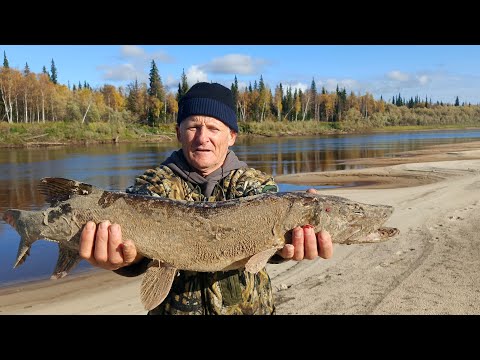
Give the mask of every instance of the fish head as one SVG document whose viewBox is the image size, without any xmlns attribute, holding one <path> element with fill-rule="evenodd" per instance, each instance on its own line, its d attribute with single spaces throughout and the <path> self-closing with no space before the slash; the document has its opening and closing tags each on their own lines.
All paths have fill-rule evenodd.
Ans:
<svg viewBox="0 0 480 360">
<path fill-rule="evenodd" d="M 325 230 L 330 233 L 334 242 L 346 244 L 378 242 L 386 240 L 394 232 L 379 232 L 383 225 L 390 217 L 395 209 L 391 206 L 387 205 L 376 205 L 357 202 L 342 197 L 332 196 L 325 196 L 318 194 L 307 194 L 304 199 L 312 209 L 309 214 L 310 218 L 308 222 L 315 227 L 315 231 Z"/>
</svg>

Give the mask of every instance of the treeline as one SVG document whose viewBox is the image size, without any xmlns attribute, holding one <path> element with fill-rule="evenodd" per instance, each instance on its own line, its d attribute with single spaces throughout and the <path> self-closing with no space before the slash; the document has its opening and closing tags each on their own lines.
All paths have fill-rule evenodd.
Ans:
<svg viewBox="0 0 480 360">
<path fill-rule="evenodd" d="M 97 122 L 106 122 L 139 123 L 157 127 L 161 124 L 170 124 L 175 122 L 178 109 L 178 101 L 189 88 L 186 75 L 183 70 L 178 88 L 174 93 L 166 90 L 162 82 L 156 63 L 152 60 L 148 83 L 131 82 L 125 87 L 117 87 L 107 84 L 94 89 L 86 82 L 72 87 L 57 83 L 57 70 L 52 58 L 50 73 L 44 68 L 41 74 L 31 73 L 27 63 L 22 71 L 10 67 L 4 53 L 4 63 L 0 70 L 0 119 L 9 123 L 42 123 L 54 121 Z M 480 121 L 480 106 L 460 103 L 457 96 L 454 104 L 437 102 L 433 103 L 431 99 L 417 97 L 409 99 L 402 98 L 400 94 L 389 101 L 382 99 L 376 100 L 368 92 L 363 95 L 347 92 L 345 88 L 329 92 L 324 87 L 318 89 L 313 79 L 309 89 L 303 91 L 279 84 L 273 90 L 266 86 L 263 77 L 246 87 L 240 88 L 236 75 L 230 88 L 234 94 L 241 128 L 245 128 L 247 123 L 313 121 L 327 123 L 333 123 L 336 127 L 347 130 L 395 125 L 419 125 L 474 124 Z"/>
</svg>

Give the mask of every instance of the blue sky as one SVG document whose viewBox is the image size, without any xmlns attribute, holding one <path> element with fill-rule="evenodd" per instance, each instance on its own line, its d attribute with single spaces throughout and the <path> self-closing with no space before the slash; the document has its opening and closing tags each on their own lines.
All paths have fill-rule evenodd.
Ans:
<svg viewBox="0 0 480 360">
<path fill-rule="evenodd" d="M 364 94 L 369 91 L 377 100 L 382 95 L 387 101 L 399 93 L 406 99 L 419 95 L 423 100 L 426 96 L 434 102 L 439 101 L 453 103 L 457 95 L 461 102 L 480 104 L 480 46 L 476 45 L 144 45 L 0 45 L 0 55 L 5 51 L 11 67 L 22 70 L 27 62 L 32 72 L 41 72 L 43 65 L 49 70 L 52 57 L 57 68 L 59 83 L 77 84 L 86 81 L 93 87 L 109 84 L 117 86 L 124 86 L 136 78 L 147 83 L 151 60 L 155 60 L 162 80 L 169 90 L 176 91 L 183 68 L 190 84 L 200 81 L 215 81 L 230 87 L 235 75 L 242 87 L 262 77 L 272 91 L 280 81 L 284 87 L 307 89 L 314 78 L 319 91 L 323 85 L 329 91 L 335 90 L 336 86 L 345 87 L 348 93 Z"/>
</svg>

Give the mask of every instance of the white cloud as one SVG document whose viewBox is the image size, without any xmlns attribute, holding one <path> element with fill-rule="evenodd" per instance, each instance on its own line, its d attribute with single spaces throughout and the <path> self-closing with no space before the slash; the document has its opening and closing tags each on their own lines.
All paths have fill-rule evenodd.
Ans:
<svg viewBox="0 0 480 360">
<path fill-rule="evenodd" d="M 358 81 L 353 79 L 344 79 L 339 81 L 339 88 L 343 88 L 354 91 L 360 87 L 360 85 Z"/>
<path fill-rule="evenodd" d="M 101 76 L 104 80 L 113 81 L 133 81 L 137 79 L 140 82 L 148 82 L 148 75 L 152 60 L 164 63 L 173 61 L 172 57 L 163 51 L 159 51 L 149 54 L 142 47 L 135 45 L 122 45 L 120 48 L 120 60 L 124 62 L 124 63 L 116 65 L 101 65 L 96 68 L 101 72 Z"/>
<path fill-rule="evenodd" d="M 143 58 L 146 54 L 144 50 L 140 47 L 135 45 L 122 45 L 120 49 L 120 52 L 122 56 L 126 57 Z"/>
<path fill-rule="evenodd" d="M 236 54 L 229 54 L 222 57 L 216 58 L 209 62 L 209 63 L 198 66 L 204 71 L 213 73 L 226 74 L 251 75 L 260 73 L 266 63 L 266 61 L 262 59 L 254 58 L 248 55 Z"/>
<path fill-rule="evenodd" d="M 442 72 L 430 72 L 426 71 L 417 73 L 408 73 L 395 70 L 390 72 L 385 75 L 384 79 L 379 82 L 377 81 L 372 82 L 372 84 L 378 91 L 386 93 L 394 92 L 398 93 L 406 89 L 426 89 L 425 87 L 431 84 L 435 79 L 439 80 L 446 75 Z"/>
<path fill-rule="evenodd" d="M 387 78 L 388 78 L 395 81 L 408 81 L 410 78 L 409 74 L 396 70 L 392 71 L 387 74 Z"/>
<path fill-rule="evenodd" d="M 287 88 L 290 87 L 292 91 L 292 94 L 296 89 L 298 92 L 299 88 L 302 92 L 304 92 L 311 87 L 310 86 L 306 84 L 299 82 L 295 83 L 290 83 L 292 84 L 287 83 L 284 85 L 282 85 L 283 90 L 284 88 L 284 93 Z M 272 95 L 275 91 L 275 89 L 271 89 L 272 93 Z"/>
<path fill-rule="evenodd" d="M 246 87 L 247 89 L 249 85 L 247 82 L 243 81 L 237 81 L 238 83 L 238 87 L 239 91 L 244 91 Z"/>
<path fill-rule="evenodd" d="M 173 58 L 170 55 L 163 51 L 157 51 L 151 54 L 147 53 L 144 49 L 139 46 L 135 45 L 122 45 L 120 49 L 120 53 L 122 58 L 126 58 L 130 60 L 135 59 L 135 60 L 145 64 L 148 63 L 149 65 L 152 60 L 164 63 L 169 63 L 173 62 Z"/>
<path fill-rule="evenodd" d="M 323 86 L 328 92 L 332 92 L 336 91 L 338 85 L 339 90 L 343 90 L 344 87 L 348 95 L 351 91 L 355 92 L 361 88 L 361 84 L 357 80 L 349 79 L 338 79 L 332 78 L 317 82 L 317 88 L 320 93 Z"/>
<path fill-rule="evenodd" d="M 147 77 L 144 71 L 138 69 L 133 65 L 128 63 L 113 66 L 103 65 L 98 67 L 99 70 L 103 72 L 101 77 L 105 80 L 114 81 L 119 81 L 132 80 L 138 79 L 139 82 L 143 82 L 146 81 Z"/>
<path fill-rule="evenodd" d="M 194 85 L 195 83 L 200 82 L 208 82 L 208 77 L 206 73 L 196 65 L 192 65 L 185 73 L 186 77 L 187 77 L 187 81 L 190 87 Z"/>
<path fill-rule="evenodd" d="M 380 94 L 388 101 L 399 94 L 406 99 L 413 97 L 420 96 L 423 100 L 426 96 L 434 102 L 439 101 L 454 103 L 456 96 L 459 96 L 460 100 L 473 103 L 478 103 L 478 99 L 471 95 L 479 82 L 478 76 L 456 74 L 447 72 L 442 69 L 437 70 L 426 70 L 409 73 L 398 72 L 401 76 L 391 76 L 392 72 L 383 75 L 382 77 L 361 83 L 360 93 L 368 92 L 373 94 L 375 98 L 380 98 Z M 403 80 L 408 77 L 408 81 Z"/>
<path fill-rule="evenodd" d="M 164 87 L 169 91 L 173 93 L 176 93 L 178 90 L 178 85 L 180 81 L 171 75 L 168 75 L 164 83 Z"/>
<path fill-rule="evenodd" d="M 162 63 L 172 63 L 174 62 L 174 58 L 167 53 L 163 51 L 158 51 L 146 56 L 149 61 L 154 60 L 155 60 Z"/>
<path fill-rule="evenodd" d="M 417 75 L 417 79 L 420 85 L 424 85 L 428 84 L 431 80 L 429 76 L 425 75 Z"/>
</svg>

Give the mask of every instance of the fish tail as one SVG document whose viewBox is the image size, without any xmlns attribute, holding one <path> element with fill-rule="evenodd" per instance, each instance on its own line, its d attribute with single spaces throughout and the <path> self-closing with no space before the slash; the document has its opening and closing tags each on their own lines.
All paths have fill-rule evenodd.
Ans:
<svg viewBox="0 0 480 360">
<path fill-rule="evenodd" d="M 20 265 L 24 263 L 26 259 L 30 254 L 31 244 L 28 244 L 25 238 L 23 236 L 20 241 L 20 242 L 17 253 L 16 261 L 13 267 L 16 268 Z"/>
<path fill-rule="evenodd" d="M 35 234 L 29 233 L 25 226 L 25 219 L 35 219 L 40 221 L 41 215 L 34 214 L 33 218 L 32 215 L 35 212 L 14 209 L 10 209 L 5 212 L 3 216 L 3 220 L 10 225 L 19 233 L 21 237 L 17 253 L 17 257 L 14 266 L 14 268 L 24 263 L 26 259 L 30 254 L 30 250 L 31 246 L 36 240 L 40 239 L 40 236 L 36 236 Z"/>
<path fill-rule="evenodd" d="M 16 225 L 18 220 L 20 216 L 22 211 L 21 210 L 11 209 L 6 211 L 5 212 L 2 219 L 11 226 L 15 228 L 16 230 Z"/>
</svg>

